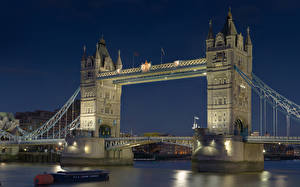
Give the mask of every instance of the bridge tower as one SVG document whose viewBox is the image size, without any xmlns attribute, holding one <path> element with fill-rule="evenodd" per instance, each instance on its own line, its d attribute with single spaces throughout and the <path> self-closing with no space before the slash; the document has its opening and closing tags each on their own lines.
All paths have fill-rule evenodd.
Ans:
<svg viewBox="0 0 300 187">
<path fill-rule="evenodd" d="M 207 74 L 207 117 L 209 130 L 218 134 L 234 134 L 235 130 L 248 127 L 249 131 L 243 133 L 250 133 L 251 125 L 251 89 L 243 79 L 238 74 L 234 69 L 234 65 L 235 65 L 250 77 L 252 72 L 252 45 L 248 27 L 247 31 L 247 35 L 244 41 L 242 34 L 238 34 L 233 20 L 231 10 L 229 9 L 228 14 L 223 29 L 214 36 L 211 20 L 209 23 L 209 30 L 206 42 Z"/>
<path fill-rule="evenodd" d="M 94 137 L 119 137 L 120 131 L 120 112 L 121 90 L 121 86 L 119 85 L 113 84 L 112 80 L 97 80 L 97 74 L 101 72 L 118 70 L 122 69 L 122 63 L 119 50 L 116 64 L 114 64 L 106 47 L 105 39 L 104 41 L 103 36 L 96 45 L 96 51 L 93 56 L 87 56 L 86 50 L 85 46 L 81 62 L 81 102 L 80 125 L 80 129 L 87 131 L 92 132 Z"/>
</svg>

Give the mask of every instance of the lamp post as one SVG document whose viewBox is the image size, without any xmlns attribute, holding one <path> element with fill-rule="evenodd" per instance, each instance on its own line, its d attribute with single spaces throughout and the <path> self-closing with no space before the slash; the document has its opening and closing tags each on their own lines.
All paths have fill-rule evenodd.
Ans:
<svg viewBox="0 0 300 187">
<path fill-rule="evenodd" d="M 197 128 L 199 128 L 197 122 L 196 124 L 196 120 L 199 120 L 199 117 L 195 116 L 194 117 L 194 123 L 192 128 L 193 130 Z"/>
</svg>

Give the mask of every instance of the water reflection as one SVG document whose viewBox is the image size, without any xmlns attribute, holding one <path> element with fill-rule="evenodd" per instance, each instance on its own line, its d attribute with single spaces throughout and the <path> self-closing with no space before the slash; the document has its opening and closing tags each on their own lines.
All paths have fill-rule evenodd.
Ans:
<svg viewBox="0 0 300 187">
<path fill-rule="evenodd" d="M 107 182 L 83 183 L 75 184 L 53 185 L 54 186 L 67 186 L 90 187 L 122 187 L 126 186 L 135 187 L 161 187 L 197 187 L 201 186 L 208 187 L 222 186 L 229 187 L 251 186 L 261 187 L 299 186 L 300 172 L 300 162 L 288 162 L 284 161 L 276 162 L 267 162 L 268 165 L 265 172 L 234 174 L 200 173 L 190 171 L 190 161 L 183 162 L 175 161 L 172 162 L 139 162 L 139 163 L 129 167 L 71 167 L 63 168 L 58 165 L 54 165 L 27 163 L 0 163 L 0 181 L 2 182 L 2 186 L 16 187 L 21 186 L 33 186 L 33 177 L 39 173 L 48 172 L 54 172 L 66 170 L 106 169 L 110 171 L 110 180 Z"/>
<path fill-rule="evenodd" d="M 175 181 L 174 179 L 174 184 L 173 186 L 179 187 L 183 186 L 182 187 L 188 186 L 189 178 L 190 173 L 191 175 L 191 171 L 183 170 L 175 170 L 174 177 Z"/>
</svg>

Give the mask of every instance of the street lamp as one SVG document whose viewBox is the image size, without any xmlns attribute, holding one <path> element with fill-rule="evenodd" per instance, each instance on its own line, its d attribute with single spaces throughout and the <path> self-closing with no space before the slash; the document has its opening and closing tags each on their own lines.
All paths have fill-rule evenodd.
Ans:
<svg viewBox="0 0 300 187">
<path fill-rule="evenodd" d="M 193 130 L 197 128 L 199 128 L 198 123 L 197 125 L 196 120 L 199 120 L 199 117 L 195 116 L 194 117 L 194 123 L 192 128 Z"/>
</svg>

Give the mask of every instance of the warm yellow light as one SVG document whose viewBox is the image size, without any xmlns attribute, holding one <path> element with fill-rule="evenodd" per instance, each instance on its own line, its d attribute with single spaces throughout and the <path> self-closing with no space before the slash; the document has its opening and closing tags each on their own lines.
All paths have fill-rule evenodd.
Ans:
<svg viewBox="0 0 300 187">
<path fill-rule="evenodd" d="M 231 141 L 229 140 L 227 140 L 224 142 L 225 148 L 229 156 L 231 156 L 232 152 L 231 145 Z"/>
<path fill-rule="evenodd" d="M 263 153 L 267 152 L 265 150 L 265 149 L 263 149 Z"/>
<path fill-rule="evenodd" d="M 89 153 L 90 149 L 89 146 L 86 145 L 84 148 L 85 153 Z"/>
<path fill-rule="evenodd" d="M 77 142 L 75 141 L 74 140 L 73 146 L 77 146 Z"/>
<path fill-rule="evenodd" d="M 179 60 L 175 60 L 177 61 L 174 61 L 175 66 L 178 66 L 179 64 Z"/>
<path fill-rule="evenodd" d="M 210 145 L 214 147 L 216 143 L 215 144 L 215 140 L 212 140 Z"/>
<path fill-rule="evenodd" d="M 62 144 L 62 142 L 59 142 L 58 145 L 61 146 Z"/>
<path fill-rule="evenodd" d="M 24 151 L 26 152 L 27 150 L 25 147 Z"/>
</svg>

